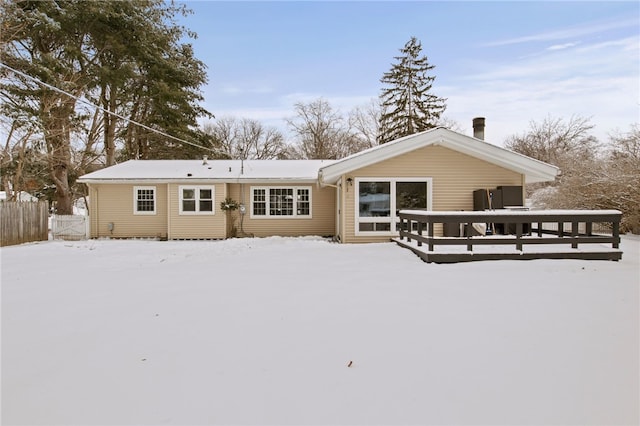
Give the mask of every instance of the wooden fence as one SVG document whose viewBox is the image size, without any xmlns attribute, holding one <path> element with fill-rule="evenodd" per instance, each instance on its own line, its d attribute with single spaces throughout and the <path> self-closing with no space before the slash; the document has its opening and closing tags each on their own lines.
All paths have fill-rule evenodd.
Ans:
<svg viewBox="0 0 640 426">
<path fill-rule="evenodd" d="M 6 246 L 19 244 L 36 241 L 44 241 L 48 240 L 49 231 L 48 227 L 49 205 L 48 201 L 42 201 L 38 202 L 0 202 L 0 246 Z"/>
</svg>

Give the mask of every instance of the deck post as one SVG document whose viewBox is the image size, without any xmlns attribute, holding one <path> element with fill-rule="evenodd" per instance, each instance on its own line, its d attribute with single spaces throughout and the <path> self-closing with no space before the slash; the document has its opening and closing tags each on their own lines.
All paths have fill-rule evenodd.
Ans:
<svg viewBox="0 0 640 426">
<path fill-rule="evenodd" d="M 516 248 L 519 252 L 523 250 L 522 238 L 523 230 L 523 225 L 521 222 L 517 222 L 516 225 Z"/>
<path fill-rule="evenodd" d="M 620 242 L 619 233 L 619 218 L 614 218 L 612 222 L 612 232 L 613 242 L 612 247 L 616 249 L 620 248 L 619 247 L 619 240 Z"/>
<path fill-rule="evenodd" d="M 586 235 L 588 236 L 592 236 L 593 234 L 593 222 L 589 221 L 585 223 L 586 227 Z"/>
<path fill-rule="evenodd" d="M 564 234 L 564 222 L 560 221 L 558 223 L 558 237 L 562 238 Z"/>
<path fill-rule="evenodd" d="M 579 223 L 576 221 L 572 221 L 571 228 L 571 237 L 575 239 L 572 243 L 571 247 L 575 249 L 579 248 L 578 247 L 578 243 L 576 238 L 578 237 L 578 229 Z"/>
<path fill-rule="evenodd" d="M 428 222 L 427 221 L 428 229 L 428 234 L 429 238 L 428 243 L 428 250 L 433 252 L 434 248 L 434 225 L 433 220 L 429 217 L 427 218 Z"/>
<path fill-rule="evenodd" d="M 537 231 L 538 237 L 542 237 L 543 230 L 543 226 L 542 222 L 538 222 L 538 229 Z"/>
<path fill-rule="evenodd" d="M 422 236 L 423 232 L 423 225 L 422 221 L 418 221 L 417 224 L 417 231 L 419 236 Z M 417 245 L 420 247 L 422 246 L 422 242 L 420 238 Z M 410 232 L 413 230 L 411 229 L 408 231 Z"/>
</svg>

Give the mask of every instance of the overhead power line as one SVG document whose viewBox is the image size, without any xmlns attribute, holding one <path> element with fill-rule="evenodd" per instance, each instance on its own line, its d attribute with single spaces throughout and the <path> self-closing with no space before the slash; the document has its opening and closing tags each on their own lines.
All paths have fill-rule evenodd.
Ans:
<svg viewBox="0 0 640 426">
<path fill-rule="evenodd" d="M 179 142 L 216 153 L 221 151 L 211 148 L 202 146 L 197 144 L 174 136 L 159 130 L 155 129 L 114 112 L 110 111 L 83 98 L 81 98 L 61 89 L 15 69 L 1 62 L 0 63 L 0 67 L 5 68 L 14 73 L 37 83 L 52 90 L 72 98 L 79 102 L 101 111 L 105 113 L 116 117 L 155 133 Z"/>
</svg>

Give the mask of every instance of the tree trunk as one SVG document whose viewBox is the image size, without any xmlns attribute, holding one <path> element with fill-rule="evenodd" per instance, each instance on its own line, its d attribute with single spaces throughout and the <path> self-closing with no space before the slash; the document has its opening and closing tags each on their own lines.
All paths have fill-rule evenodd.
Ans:
<svg viewBox="0 0 640 426">
<path fill-rule="evenodd" d="M 106 166 L 110 166 L 115 165 L 115 156 L 116 152 L 115 147 L 115 130 L 117 121 L 115 117 L 105 112 L 103 120 L 104 124 L 104 144 L 106 156 Z M 103 108 L 110 112 L 115 112 L 116 104 L 115 100 L 110 92 L 111 86 L 103 85 L 102 90 L 103 94 L 102 98 L 103 102 Z"/>
<path fill-rule="evenodd" d="M 56 213 L 62 215 L 73 215 L 73 201 L 68 181 L 68 176 L 67 167 L 61 164 L 53 166 L 52 177 L 56 187 Z"/>
<path fill-rule="evenodd" d="M 69 183 L 69 169 L 71 164 L 70 141 L 71 118 L 74 110 L 75 104 L 75 100 L 54 95 L 48 100 L 51 102 L 43 102 L 44 105 L 50 105 L 41 113 L 46 143 L 48 151 L 48 156 L 52 179 L 56 187 L 56 206 L 57 214 L 66 215 L 73 215 L 73 199 Z"/>
</svg>

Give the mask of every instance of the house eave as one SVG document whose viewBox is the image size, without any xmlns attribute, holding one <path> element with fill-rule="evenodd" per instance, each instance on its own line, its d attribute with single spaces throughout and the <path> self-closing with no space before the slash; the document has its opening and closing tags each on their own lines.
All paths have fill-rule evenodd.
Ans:
<svg viewBox="0 0 640 426">
<path fill-rule="evenodd" d="M 119 178 L 109 179 L 105 178 L 101 179 L 78 179 L 77 182 L 87 184 L 191 184 L 233 183 L 240 184 L 289 184 L 294 183 L 313 184 L 317 183 L 317 178 L 303 178 L 244 178 L 213 178 L 191 177 L 183 178 L 169 178 L 165 179 L 151 178 Z"/>
</svg>

